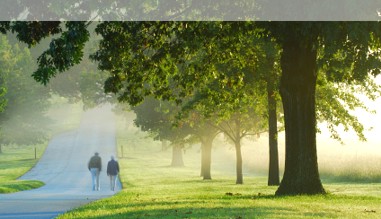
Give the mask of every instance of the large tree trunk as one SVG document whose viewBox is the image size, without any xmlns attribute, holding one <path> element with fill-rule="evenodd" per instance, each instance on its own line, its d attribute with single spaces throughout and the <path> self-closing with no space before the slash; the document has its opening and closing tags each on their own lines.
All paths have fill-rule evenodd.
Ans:
<svg viewBox="0 0 381 219">
<path fill-rule="evenodd" d="M 316 126 L 315 103 L 315 90 L 317 74 L 316 60 L 317 56 L 316 47 L 312 44 L 313 40 L 306 39 L 298 41 L 296 34 L 283 42 L 283 51 L 281 59 L 282 75 L 280 88 L 284 110 L 286 138 L 286 148 L 285 169 L 282 181 L 276 193 L 278 195 L 311 194 L 321 194 L 325 192 L 320 180 L 318 169 L 316 145 Z"/>
<path fill-rule="evenodd" d="M 172 161 L 171 166 L 176 167 L 182 167 L 184 166 L 183 157 L 183 149 L 182 145 L 175 145 L 173 146 L 172 155 Z"/>
<path fill-rule="evenodd" d="M 210 138 L 211 137 L 204 137 L 201 141 L 201 175 L 203 178 L 203 180 L 208 180 L 212 179 L 211 176 L 211 158 L 212 144 L 214 137 Z"/>
<path fill-rule="evenodd" d="M 165 151 L 167 149 L 168 145 L 168 141 L 167 140 L 163 140 L 161 141 L 162 145 L 162 149 L 160 150 Z"/>
<path fill-rule="evenodd" d="M 277 109 L 276 111 L 277 105 L 275 95 L 275 91 L 274 82 L 275 81 L 270 78 L 267 82 L 268 102 L 268 112 L 269 116 L 268 120 L 269 130 L 269 164 L 268 181 L 268 185 L 270 186 L 275 185 L 279 185 L 279 162 L 278 149 L 277 116 Z"/>
<path fill-rule="evenodd" d="M 236 156 L 236 184 L 243 184 L 243 169 L 242 167 L 243 163 L 242 159 L 241 144 L 239 139 L 238 142 L 235 142 Z"/>
</svg>

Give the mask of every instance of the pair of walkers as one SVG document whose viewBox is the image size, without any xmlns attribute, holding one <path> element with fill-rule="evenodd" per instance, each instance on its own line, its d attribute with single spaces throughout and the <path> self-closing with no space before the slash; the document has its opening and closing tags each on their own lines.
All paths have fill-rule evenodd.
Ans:
<svg viewBox="0 0 381 219">
<path fill-rule="evenodd" d="M 97 152 L 91 158 L 88 164 L 88 168 L 91 173 L 92 179 L 92 187 L 93 191 L 99 191 L 100 189 L 99 177 L 101 169 L 102 169 L 102 163 L 101 158 Z M 114 156 L 111 156 L 111 160 L 108 162 L 107 169 L 107 174 L 110 178 L 110 188 L 113 192 L 114 191 L 116 186 L 116 179 L 119 172 L 119 165 L 117 161 L 115 161 Z"/>
</svg>

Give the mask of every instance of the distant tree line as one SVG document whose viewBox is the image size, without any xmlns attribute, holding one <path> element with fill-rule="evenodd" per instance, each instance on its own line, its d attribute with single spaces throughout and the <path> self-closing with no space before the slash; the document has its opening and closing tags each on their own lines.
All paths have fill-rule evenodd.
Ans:
<svg viewBox="0 0 381 219">
<path fill-rule="evenodd" d="M 28 145 L 33 145 L 45 141 L 47 137 L 47 132 L 50 121 L 46 115 L 47 110 L 50 105 L 49 100 L 50 94 L 47 88 L 35 83 L 31 76 L 36 65 L 35 61 L 33 60 L 29 49 L 17 44 L 11 44 L 7 37 L 3 35 L 0 38 L 0 88 L 1 94 L 0 107 L 1 111 L 0 116 L 0 154 L 2 151 L 2 146 L 11 144 Z"/>
<path fill-rule="evenodd" d="M 82 101 L 85 108 L 91 108 L 111 98 L 104 93 L 102 84 L 105 79 L 105 74 L 99 74 L 94 63 L 92 63 L 89 59 L 85 59 L 80 66 L 76 66 L 70 69 L 59 77 L 54 78 L 48 86 L 46 86 L 36 83 L 31 74 L 37 69 L 36 60 L 45 47 L 49 46 L 49 38 L 36 48 L 28 48 L 27 44 L 19 42 L 14 35 L 9 34 L 0 36 L 0 111 L 0 153 L 2 153 L 3 146 L 12 144 L 23 145 L 32 145 L 44 142 L 50 137 L 52 124 L 56 122 L 48 116 L 47 113 L 52 104 L 51 99 L 52 94 L 67 98 L 72 103 Z M 92 48 L 92 44 L 90 42 L 86 52 L 89 53 Z"/>
</svg>

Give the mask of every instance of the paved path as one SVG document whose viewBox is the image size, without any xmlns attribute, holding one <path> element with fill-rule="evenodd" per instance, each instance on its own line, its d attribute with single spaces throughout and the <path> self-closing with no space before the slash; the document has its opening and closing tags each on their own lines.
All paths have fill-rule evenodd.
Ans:
<svg viewBox="0 0 381 219">
<path fill-rule="evenodd" d="M 46 185 L 38 189 L 9 194 L 0 194 L 0 219 L 7 218 L 53 218 L 62 213 L 71 209 L 98 199 L 110 196 L 114 194 L 109 188 L 109 180 L 106 174 L 107 163 L 111 155 L 115 155 L 116 146 L 115 137 L 115 118 L 109 106 L 86 111 L 81 121 L 80 127 L 76 130 L 59 135 L 53 138 L 50 142 L 43 156 L 35 167 L 19 179 L 33 179 L 43 181 Z M 101 191 L 92 191 L 91 182 L 91 175 L 87 168 L 87 163 L 94 152 L 99 152 L 102 159 L 103 168 L 100 176 Z"/>
</svg>

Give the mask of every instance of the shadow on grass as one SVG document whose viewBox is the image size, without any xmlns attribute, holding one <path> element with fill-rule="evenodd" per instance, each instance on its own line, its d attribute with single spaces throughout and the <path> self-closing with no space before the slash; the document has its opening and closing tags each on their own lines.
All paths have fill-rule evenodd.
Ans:
<svg viewBox="0 0 381 219">
<path fill-rule="evenodd" d="M 381 183 L 381 176 L 377 175 L 378 176 L 365 176 L 357 174 L 353 174 L 349 173 L 348 174 L 334 175 L 322 174 L 321 178 L 323 183 L 332 183 L 351 184 L 360 184 L 377 183 Z"/>
<path fill-rule="evenodd" d="M 257 208 L 247 208 L 233 207 L 225 206 L 227 207 L 209 208 L 186 208 L 166 209 L 144 210 L 136 211 L 128 213 L 123 213 L 112 215 L 112 217 L 133 218 L 190 218 L 233 218 L 237 219 L 246 218 L 260 218 L 258 217 L 266 218 L 270 218 L 276 212 L 281 212 L 286 215 L 289 210 L 285 208 L 277 208 L 277 209 L 265 207 Z"/>
<path fill-rule="evenodd" d="M 255 218 L 270 218 L 279 217 L 280 214 L 284 217 L 291 217 L 295 215 L 296 211 L 290 208 L 282 207 L 232 207 L 231 206 L 215 207 L 207 208 L 209 207 L 182 207 L 176 208 L 175 206 L 170 208 L 152 209 L 128 210 L 128 212 L 121 212 L 113 214 L 105 215 L 99 215 L 92 217 L 85 217 L 88 218 L 127 218 L 131 219 L 138 218 L 153 218 L 158 219 L 163 218 L 167 219 L 188 218 L 205 218 L 232 219 Z M 320 212 L 313 215 L 315 219 L 315 217 L 329 218 L 333 215 L 324 212 Z M 307 212 L 305 216 L 310 216 Z"/>
<path fill-rule="evenodd" d="M 247 218 L 273 218 L 281 215 L 287 218 L 291 218 L 296 215 L 312 218 L 331 218 L 335 216 L 330 212 L 318 211 L 313 213 L 309 212 L 301 212 L 292 206 L 272 207 L 263 206 L 261 203 L 266 200 L 272 200 L 283 199 L 287 202 L 288 197 L 294 200 L 295 196 L 286 196 L 264 195 L 260 194 L 254 195 L 242 195 L 237 193 L 230 195 L 226 194 L 219 198 L 215 196 L 214 201 L 207 199 L 185 199 L 168 201 L 165 197 L 148 199 L 138 193 L 132 193 L 128 194 L 117 194 L 118 203 L 108 203 L 106 210 L 103 203 L 93 203 L 93 205 L 78 209 L 75 215 L 66 215 L 70 218 L 71 216 L 76 217 L 81 215 L 81 218 L 167 218 L 216 218 L 220 219 L 229 218 L 234 218 L 238 219 Z M 238 199 L 244 199 L 245 207 L 235 206 L 238 203 L 244 203 Z M 92 214 L 97 216 L 86 216 L 88 211 Z M 314 200 L 311 196 L 307 196 L 312 200 Z M 108 211 L 106 214 L 104 210 Z M 303 200 L 306 200 L 304 196 Z M 119 201 L 125 199 L 121 202 Z"/>
</svg>

